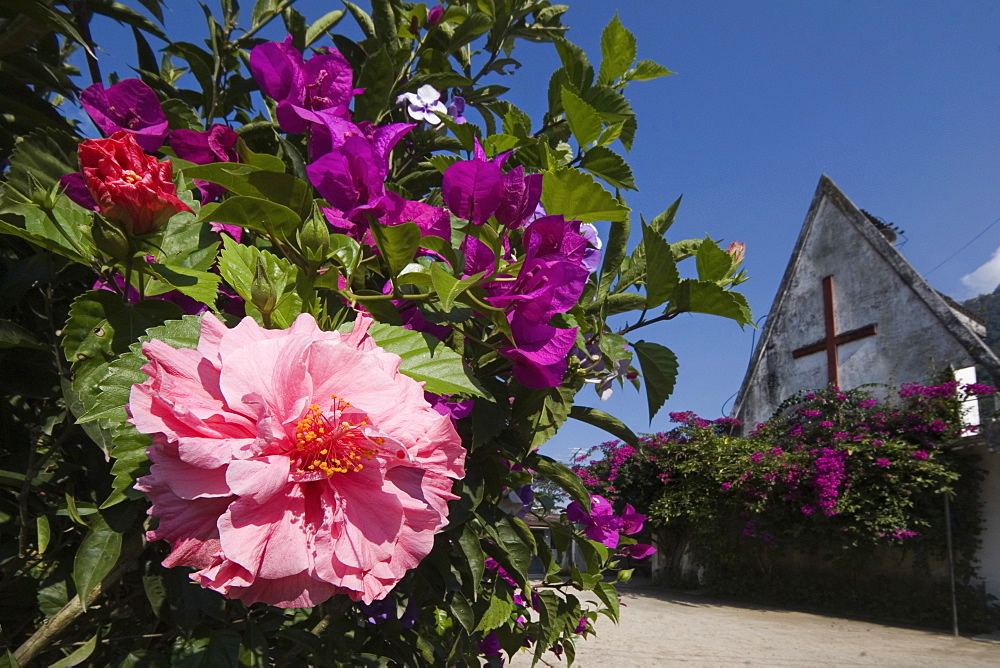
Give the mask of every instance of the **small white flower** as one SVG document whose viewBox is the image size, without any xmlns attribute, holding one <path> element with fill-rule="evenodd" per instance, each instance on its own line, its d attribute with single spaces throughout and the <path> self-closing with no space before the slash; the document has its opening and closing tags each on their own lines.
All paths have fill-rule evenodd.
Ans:
<svg viewBox="0 0 1000 668">
<path fill-rule="evenodd" d="M 429 84 L 425 84 L 418 89 L 416 93 L 403 93 L 397 97 L 397 105 L 406 104 L 406 112 L 413 120 L 426 122 L 433 126 L 441 125 L 441 120 L 435 112 L 447 113 L 447 108 L 440 100 L 440 93 Z"/>
</svg>

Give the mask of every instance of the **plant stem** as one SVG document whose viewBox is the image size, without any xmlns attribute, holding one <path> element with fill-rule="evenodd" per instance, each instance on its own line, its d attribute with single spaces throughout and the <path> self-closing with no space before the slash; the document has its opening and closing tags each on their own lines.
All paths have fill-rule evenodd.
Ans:
<svg viewBox="0 0 1000 668">
<path fill-rule="evenodd" d="M 58 636 L 72 625 L 85 611 L 79 596 L 75 596 L 57 613 L 47 619 L 39 629 L 14 652 L 13 656 L 18 665 L 26 665 L 43 653 Z M 119 584 L 120 578 L 129 569 L 145 548 L 146 542 L 145 538 L 141 537 L 137 540 L 129 541 L 128 546 L 113 569 L 86 597 L 86 606 L 89 607 L 100 596 L 110 591 Z"/>
</svg>

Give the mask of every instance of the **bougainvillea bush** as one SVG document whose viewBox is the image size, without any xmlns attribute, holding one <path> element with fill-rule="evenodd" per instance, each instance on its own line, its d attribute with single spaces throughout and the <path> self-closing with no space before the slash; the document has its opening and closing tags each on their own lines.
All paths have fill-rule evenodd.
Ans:
<svg viewBox="0 0 1000 668">
<path fill-rule="evenodd" d="M 666 240 L 678 203 L 646 221 L 630 211 L 624 195 L 636 185 L 626 158 L 639 128 L 625 92 L 670 71 L 638 56 L 634 37 L 614 16 L 604 30 L 596 62 L 566 38 L 565 7 L 542 0 L 349 3 L 315 19 L 275 0 L 170 9 L 208 20 L 204 43 L 171 39 L 162 28 L 161 2 L 144 0 L 140 11 L 118 3 L 26 1 L 0 13 L 2 191 L 0 195 L 0 310 L 0 537 L 0 624 L 7 665 L 498 665 L 518 651 L 569 659 L 600 613 L 617 619 L 618 597 L 605 575 L 623 556 L 646 557 L 652 548 L 636 541 L 645 517 L 590 494 L 574 472 L 537 451 L 568 418 L 583 420 L 637 444 L 633 431 L 605 412 L 573 406 L 576 393 L 592 384 L 602 396 L 625 379 L 645 388 L 651 418 L 671 393 L 678 364 L 668 347 L 624 335 L 690 311 L 750 323 L 746 300 L 731 288 L 743 280 L 741 243 L 723 249 L 712 239 Z M 514 50 L 522 40 L 549 43 L 554 66 L 544 118 L 534 120 L 504 97 L 519 65 Z M 563 515 L 531 514 L 534 480 L 563 489 L 573 502 Z M 114 43 L 93 44 L 91 26 L 113 18 L 127 28 Z M 104 53 L 129 60 L 129 72 L 111 72 Z M 550 530 L 552 544 L 537 540 L 528 522 Z M 562 566 L 572 544 L 582 559 Z"/>
<path fill-rule="evenodd" d="M 979 470 L 974 461 L 962 451 L 962 437 L 975 430 L 962 424 L 962 402 L 969 397 L 991 397 L 998 392 L 991 386 L 950 381 L 928 386 L 913 384 L 894 389 L 821 390 L 801 393 L 785 402 L 773 419 L 748 427 L 729 417 L 709 421 L 689 412 L 670 413 L 677 429 L 640 438 L 637 446 L 614 440 L 578 455 L 574 468 L 591 491 L 623 504 L 625 499 L 649 517 L 651 527 L 662 528 L 669 575 L 678 576 L 681 555 L 689 551 L 707 570 L 704 575 L 725 589 L 734 589 L 733 580 L 756 581 L 768 587 L 795 586 L 787 575 L 772 571 L 779 556 L 802 552 L 831 557 L 850 570 L 871 566 L 891 552 L 884 548 L 907 547 L 932 559 L 944 559 L 946 542 L 942 494 L 950 494 L 959 577 L 966 585 L 972 581 L 981 514 L 978 507 Z"/>
</svg>

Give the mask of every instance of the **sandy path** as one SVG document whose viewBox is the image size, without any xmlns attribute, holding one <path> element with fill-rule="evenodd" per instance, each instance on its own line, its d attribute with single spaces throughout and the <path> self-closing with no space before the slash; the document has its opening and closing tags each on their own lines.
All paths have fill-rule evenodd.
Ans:
<svg viewBox="0 0 1000 668">
<path fill-rule="evenodd" d="M 979 666 L 1000 667 L 1000 645 L 925 630 L 897 627 L 758 606 L 733 604 L 698 596 L 667 592 L 648 587 L 623 588 L 621 624 L 617 626 L 602 616 L 597 623 L 598 635 L 577 644 L 577 664 L 583 668 L 666 666 Z M 517 657 L 511 668 L 525 668 L 531 665 L 531 655 Z M 566 666 L 549 652 L 544 659 L 549 665 Z"/>
</svg>

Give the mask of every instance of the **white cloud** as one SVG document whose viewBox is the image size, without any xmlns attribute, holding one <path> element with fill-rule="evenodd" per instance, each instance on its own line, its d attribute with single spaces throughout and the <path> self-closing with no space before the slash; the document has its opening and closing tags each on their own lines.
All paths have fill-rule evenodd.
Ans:
<svg viewBox="0 0 1000 668">
<path fill-rule="evenodd" d="M 1000 249 L 999 247 L 988 261 L 970 273 L 963 276 L 960 280 L 969 290 L 972 296 L 987 293 L 992 293 L 1000 283 Z"/>
</svg>

